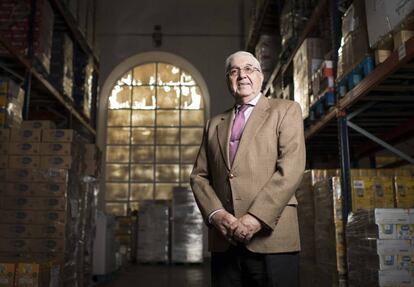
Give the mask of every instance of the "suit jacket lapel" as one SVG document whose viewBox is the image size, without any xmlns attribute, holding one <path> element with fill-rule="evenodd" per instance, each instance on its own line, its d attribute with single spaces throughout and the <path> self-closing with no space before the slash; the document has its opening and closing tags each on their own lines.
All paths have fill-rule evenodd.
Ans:
<svg viewBox="0 0 414 287">
<path fill-rule="evenodd" d="M 217 126 L 217 131 L 218 139 L 220 147 L 221 154 L 228 170 L 230 170 L 229 155 L 229 145 L 230 135 L 231 129 L 230 129 L 232 122 L 234 118 L 234 114 L 233 109 L 230 109 L 222 116 L 221 121 Z"/>
<path fill-rule="evenodd" d="M 246 124 L 236 153 L 232 168 L 235 169 L 243 157 L 243 154 L 247 151 L 252 140 L 260 129 L 268 115 L 269 104 L 267 98 L 261 96 L 255 107 L 252 112 Z"/>
</svg>

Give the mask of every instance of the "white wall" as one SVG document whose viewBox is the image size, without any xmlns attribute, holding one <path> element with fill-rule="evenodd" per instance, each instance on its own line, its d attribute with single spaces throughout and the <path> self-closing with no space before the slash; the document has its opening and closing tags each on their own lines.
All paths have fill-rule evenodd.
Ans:
<svg viewBox="0 0 414 287">
<path fill-rule="evenodd" d="M 198 70 L 206 82 L 210 96 L 210 115 L 218 114 L 232 105 L 232 99 L 227 90 L 225 82 L 223 63 L 225 59 L 230 53 L 244 48 L 244 36 L 252 0 L 140 0 L 119 0 L 115 1 L 101 0 L 98 4 L 96 17 L 97 21 L 97 38 L 100 60 L 100 86 L 102 87 L 113 69 L 120 63 L 130 57 L 144 52 L 155 51 L 161 51 L 171 53 L 186 59 Z M 163 34 L 161 47 L 156 48 L 153 44 L 152 35 L 154 25 L 161 25 Z M 101 95 L 102 98 L 109 95 Z M 107 108 L 101 106 L 100 109 Z"/>
</svg>

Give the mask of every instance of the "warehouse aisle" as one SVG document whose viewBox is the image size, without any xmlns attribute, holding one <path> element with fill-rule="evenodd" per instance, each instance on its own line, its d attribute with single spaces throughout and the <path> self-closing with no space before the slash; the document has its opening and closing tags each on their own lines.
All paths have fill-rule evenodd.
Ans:
<svg viewBox="0 0 414 287">
<path fill-rule="evenodd" d="M 175 265 L 171 266 L 161 265 L 140 265 L 140 264 L 131 266 L 119 272 L 119 273 L 111 283 L 97 285 L 100 287 L 132 287 L 141 286 L 141 282 L 146 287 L 206 287 L 210 286 L 210 262 L 206 262 L 202 264 L 190 265 Z"/>
</svg>

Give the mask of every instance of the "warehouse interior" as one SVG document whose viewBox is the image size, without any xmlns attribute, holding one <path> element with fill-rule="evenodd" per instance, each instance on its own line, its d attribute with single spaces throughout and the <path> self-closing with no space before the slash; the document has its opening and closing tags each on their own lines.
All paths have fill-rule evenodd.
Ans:
<svg viewBox="0 0 414 287">
<path fill-rule="evenodd" d="M 252 52 L 260 63 L 264 77 L 261 93 L 267 97 L 296 101 L 301 105 L 306 147 L 306 170 L 296 193 L 301 242 L 299 281 L 301 287 L 364 286 L 414 286 L 414 0 L 215 0 L 205 1 L 117 0 L 0 0 L 0 286 L 110 286 L 211 286 L 207 228 L 196 204 L 189 180 L 208 119 L 234 106 L 234 101 L 227 87 L 224 61 L 230 54 L 240 50 Z"/>
</svg>

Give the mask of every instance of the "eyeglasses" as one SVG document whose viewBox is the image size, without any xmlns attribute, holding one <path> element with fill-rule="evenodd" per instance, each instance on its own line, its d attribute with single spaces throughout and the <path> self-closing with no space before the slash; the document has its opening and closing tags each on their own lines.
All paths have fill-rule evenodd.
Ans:
<svg viewBox="0 0 414 287">
<path fill-rule="evenodd" d="M 250 66 L 244 66 L 246 67 L 238 68 L 233 68 L 228 71 L 227 74 L 228 75 L 231 77 L 235 77 L 239 75 L 242 70 L 244 74 L 249 75 L 256 71 L 260 72 L 260 70 L 258 68 Z"/>
</svg>

